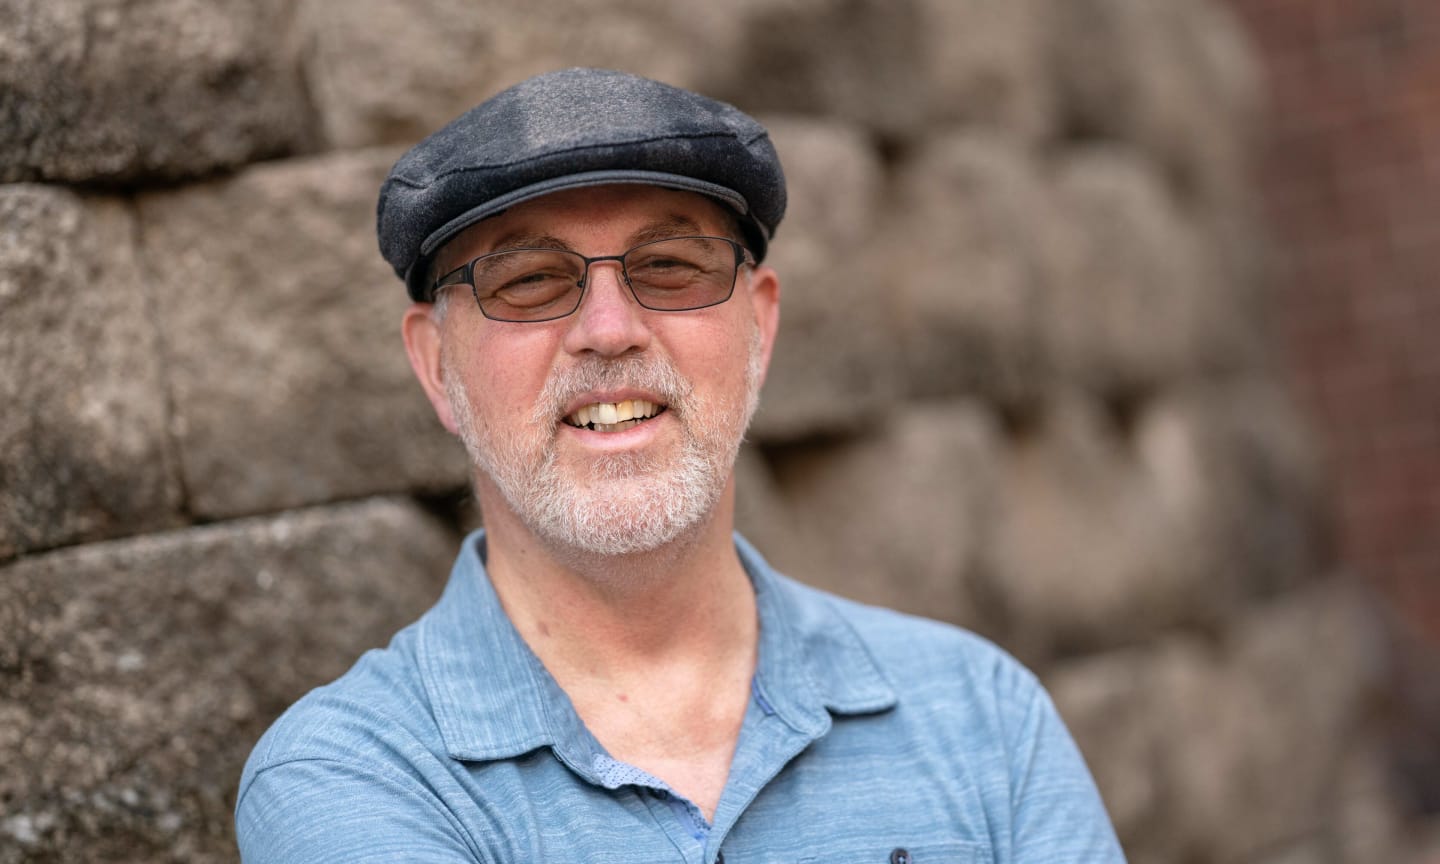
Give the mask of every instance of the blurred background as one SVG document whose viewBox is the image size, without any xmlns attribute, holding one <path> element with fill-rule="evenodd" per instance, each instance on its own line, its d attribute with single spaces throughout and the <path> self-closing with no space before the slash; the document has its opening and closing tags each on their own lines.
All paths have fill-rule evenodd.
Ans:
<svg viewBox="0 0 1440 864">
<path fill-rule="evenodd" d="M 959 623 L 994 639 L 1041 673 L 1087 756 L 1135 864 L 1432 864 L 1440 860 L 1440 291 L 1440 6 L 1420 0 L 740 0 L 724 5 L 622 0 L 0 0 L 0 854 L 10 861 L 233 861 L 230 815 L 239 770 L 254 740 L 283 708 L 418 615 L 438 596 L 462 531 L 475 524 L 464 460 L 412 383 L 397 334 L 405 294 L 374 248 L 374 194 L 391 163 L 410 144 L 500 88 L 545 69 L 591 64 L 633 70 L 735 102 L 770 126 L 790 182 L 791 207 L 770 254 L 784 281 L 782 337 L 762 408 L 739 466 L 739 526 L 782 570 L 844 594 Z"/>
</svg>

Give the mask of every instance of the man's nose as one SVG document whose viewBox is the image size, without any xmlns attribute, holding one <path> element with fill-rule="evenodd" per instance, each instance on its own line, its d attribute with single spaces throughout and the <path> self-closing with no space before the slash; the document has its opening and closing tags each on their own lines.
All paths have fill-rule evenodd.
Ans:
<svg viewBox="0 0 1440 864">
<path fill-rule="evenodd" d="M 575 313 L 565 339 L 565 349 L 573 354 L 592 352 L 606 356 L 619 356 L 629 352 L 648 348 L 651 336 L 644 308 L 640 306 L 626 284 L 619 261 L 601 261 L 590 264 L 587 283 L 580 307 Z"/>
</svg>

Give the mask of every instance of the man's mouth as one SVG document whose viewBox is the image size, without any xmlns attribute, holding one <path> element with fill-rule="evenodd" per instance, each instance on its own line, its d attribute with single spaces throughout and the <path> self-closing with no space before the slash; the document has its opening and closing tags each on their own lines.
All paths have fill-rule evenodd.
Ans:
<svg viewBox="0 0 1440 864">
<path fill-rule="evenodd" d="M 666 410 L 665 406 L 642 400 L 626 400 L 618 402 L 601 402 L 583 406 L 563 419 L 569 426 L 603 432 L 615 432 L 627 429 L 653 418 Z"/>
</svg>

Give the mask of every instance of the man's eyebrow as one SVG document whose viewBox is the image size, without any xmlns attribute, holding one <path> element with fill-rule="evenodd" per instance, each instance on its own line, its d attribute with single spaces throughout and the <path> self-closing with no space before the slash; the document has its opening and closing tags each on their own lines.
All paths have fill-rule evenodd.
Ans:
<svg viewBox="0 0 1440 864">
<path fill-rule="evenodd" d="M 549 234 L 518 231 L 501 236 L 486 253 L 527 248 L 570 250 L 571 246 L 561 239 Z"/>
<path fill-rule="evenodd" d="M 685 235 L 697 235 L 705 233 L 698 222 L 686 216 L 676 214 L 648 224 L 632 234 L 629 240 L 633 246 L 641 243 Z"/>
</svg>

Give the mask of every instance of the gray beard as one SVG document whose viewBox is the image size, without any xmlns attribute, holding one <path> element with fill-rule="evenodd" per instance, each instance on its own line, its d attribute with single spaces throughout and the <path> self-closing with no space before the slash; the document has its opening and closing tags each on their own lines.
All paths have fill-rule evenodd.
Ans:
<svg viewBox="0 0 1440 864">
<path fill-rule="evenodd" d="M 475 467 L 489 477 L 516 516 L 542 540 L 575 552 L 613 556 L 652 551 L 672 543 L 707 520 L 724 492 L 746 429 L 758 405 L 761 371 L 761 339 L 758 327 L 751 332 L 743 405 L 729 399 L 713 405 L 695 396 L 693 386 L 666 361 L 651 354 L 612 359 L 596 358 L 551 377 L 538 399 L 528 427 L 518 430 L 498 427 L 476 417 L 450 355 L 442 355 L 446 393 L 462 439 Z M 557 466 L 555 422 L 571 399 L 588 391 L 634 387 L 659 395 L 682 426 L 682 447 L 672 458 L 640 453 L 613 454 L 593 461 L 582 476 L 575 476 Z"/>
</svg>

